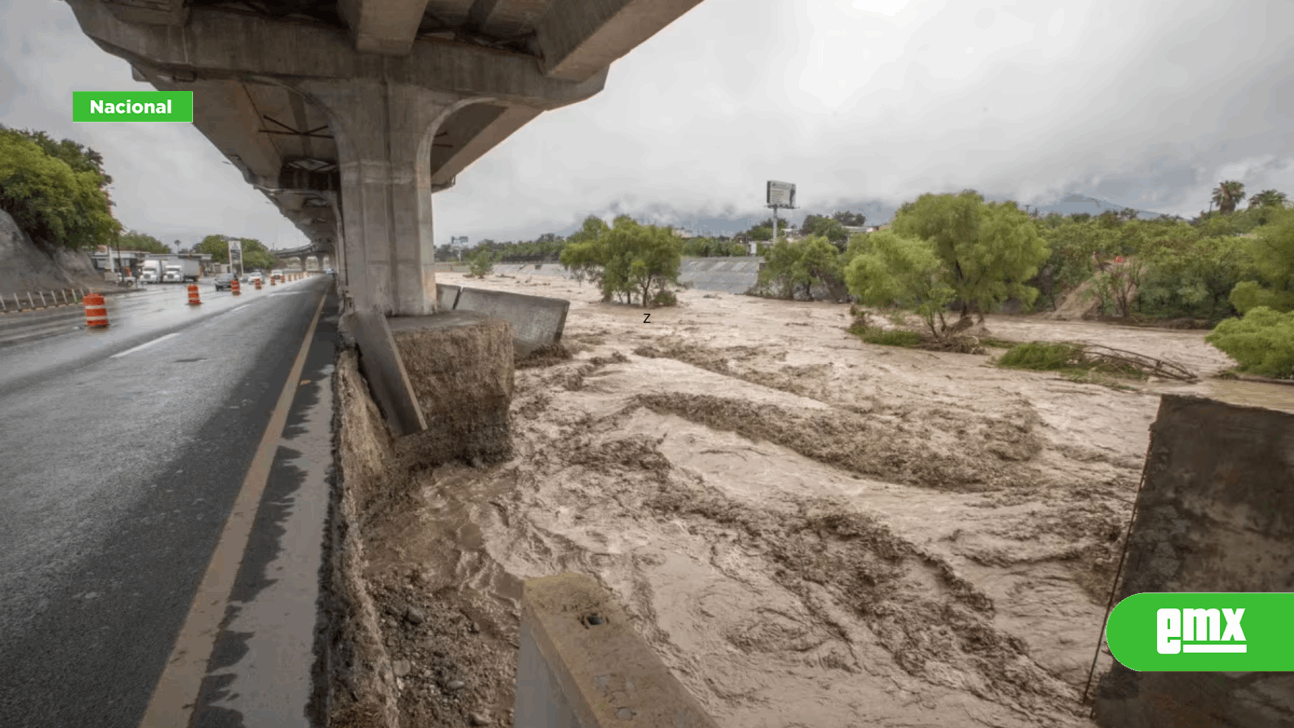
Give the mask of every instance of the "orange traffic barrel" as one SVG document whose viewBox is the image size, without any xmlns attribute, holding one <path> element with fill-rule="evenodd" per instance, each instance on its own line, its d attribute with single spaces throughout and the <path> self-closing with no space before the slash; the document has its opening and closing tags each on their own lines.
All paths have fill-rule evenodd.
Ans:
<svg viewBox="0 0 1294 728">
<path fill-rule="evenodd" d="M 189 284 L 188 289 L 189 305 L 200 305 L 201 303 L 199 295 L 199 290 L 197 284 Z"/>
<path fill-rule="evenodd" d="M 87 327 L 107 327 L 109 324 L 106 310 L 104 297 L 100 294 L 92 292 L 85 295 L 83 301 L 85 309 L 87 321 Z"/>
<path fill-rule="evenodd" d="M 254 282 L 255 288 L 256 290 L 260 290 L 262 287 L 262 281 L 260 278 L 256 278 Z"/>
<path fill-rule="evenodd" d="M 272 286 L 276 285 L 276 280 L 275 276 L 271 275 L 270 278 L 270 285 Z"/>
<path fill-rule="evenodd" d="M 240 284 L 239 279 L 235 278 L 231 282 L 231 293 L 236 296 L 241 294 L 240 288 Z"/>
</svg>

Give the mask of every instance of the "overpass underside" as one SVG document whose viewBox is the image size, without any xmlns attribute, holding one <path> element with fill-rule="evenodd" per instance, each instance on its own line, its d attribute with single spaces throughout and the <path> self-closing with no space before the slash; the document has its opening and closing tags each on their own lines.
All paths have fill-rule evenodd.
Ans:
<svg viewBox="0 0 1294 728">
<path fill-rule="evenodd" d="M 421 315 L 436 312 L 432 194 L 451 187 L 461 171 L 541 113 L 587 99 L 603 89 L 609 65 L 701 1 L 697 0 L 68 0 L 84 32 L 105 50 L 130 62 L 136 78 L 162 90 L 194 91 L 195 126 L 310 239 L 309 255 L 326 255 L 336 261 L 342 290 L 350 305 L 391 315 Z"/>
</svg>

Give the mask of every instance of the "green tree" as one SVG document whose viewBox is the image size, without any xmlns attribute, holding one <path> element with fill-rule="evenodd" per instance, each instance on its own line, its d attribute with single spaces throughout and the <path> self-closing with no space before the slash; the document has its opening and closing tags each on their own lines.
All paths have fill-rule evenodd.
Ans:
<svg viewBox="0 0 1294 728">
<path fill-rule="evenodd" d="M 810 285 L 808 271 L 801 263 L 800 249 L 794 244 L 784 240 L 767 247 L 761 246 L 761 254 L 766 259 L 759 275 L 759 287 L 778 297 L 792 299 L 798 287 Z"/>
<path fill-rule="evenodd" d="M 1227 319 L 1218 324 L 1205 340 L 1240 363 L 1240 370 L 1260 375 L 1283 378 L 1294 377 L 1294 311 L 1282 313 L 1261 305 L 1247 312 L 1242 319 Z"/>
<path fill-rule="evenodd" d="M 837 220 L 830 218 L 819 218 L 811 228 L 811 234 L 816 237 L 822 237 L 837 248 L 839 253 L 844 251 L 849 235 L 842 224 Z"/>
<path fill-rule="evenodd" d="M 257 269 L 272 270 L 278 266 L 278 261 L 264 244 L 255 239 L 214 234 L 207 236 L 200 242 L 193 247 L 193 252 L 211 254 L 213 263 L 229 264 L 228 249 L 229 240 L 241 240 L 242 261 L 243 269 L 248 271 Z"/>
<path fill-rule="evenodd" d="M 1235 210 L 1239 202 L 1244 199 L 1244 185 L 1240 181 L 1222 181 L 1218 187 L 1214 188 L 1212 195 L 1212 201 L 1219 209 L 1223 215 L 1229 215 Z"/>
<path fill-rule="evenodd" d="M 127 231 L 121 235 L 118 244 L 121 249 L 139 251 L 156 254 L 165 254 L 171 252 L 170 248 L 153 236 L 135 231 Z"/>
<path fill-rule="evenodd" d="M 625 215 L 616 218 L 612 227 L 600 236 L 604 258 L 602 284 L 605 298 L 620 293 L 629 302 L 637 295 L 641 304 L 646 307 L 653 302 L 653 293 L 661 293 L 667 290 L 670 283 L 677 284 L 681 260 L 682 241 L 668 228 L 640 224 Z"/>
<path fill-rule="evenodd" d="M 924 195 L 900 208 L 893 224 L 893 231 L 900 236 L 919 238 L 930 242 L 943 264 L 944 280 L 961 302 L 961 316 L 966 319 L 973 312 L 982 313 L 1013 296 L 1029 307 L 1036 299 L 1039 291 L 1025 283 L 1037 274 L 1039 265 L 1048 258 L 1049 252 L 1031 219 L 1012 202 L 986 203 L 978 193 L 968 190 L 956 195 Z"/>
<path fill-rule="evenodd" d="M 762 289 L 782 298 L 793 298 L 801 289 L 808 300 L 812 300 L 812 288 L 816 285 L 825 285 L 833 296 L 844 295 L 842 258 L 837 248 L 824 238 L 815 236 L 796 242 L 781 240 L 765 251 L 765 264 L 760 273 L 759 284 Z"/>
<path fill-rule="evenodd" d="M 560 253 L 560 261 L 574 276 L 581 285 L 586 279 L 600 286 L 606 256 L 604 252 L 601 238 L 608 229 L 607 224 L 600 218 L 590 215 L 585 220 L 580 230 L 570 236 L 566 245 Z M 610 296 L 605 296 L 603 300 L 610 300 Z"/>
<path fill-rule="evenodd" d="M 1286 194 L 1273 189 L 1268 189 L 1255 194 L 1250 197 L 1249 204 L 1249 208 L 1262 207 L 1269 207 L 1284 208 L 1288 200 Z"/>
<path fill-rule="evenodd" d="M 1277 220 L 1256 230 L 1253 237 L 1245 239 L 1245 246 L 1252 257 L 1254 280 L 1241 281 L 1231 293 L 1230 300 L 1237 310 L 1243 313 L 1259 308 L 1268 308 L 1284 311 L 1294 309 L 1294 212 L 1283 211 Z"/>
<path fill-rule="evenodd" d="M 50 156 L 30 134 L 0 127 L 0 205 L 33 240 L 45 246 L 63 246 L 75 249 L 92 249 L 98 245 L 113 243 L 122 227 L 112 215 L 106 188 L 106 177 L 83 155 L 79 159 L 68 151 L 71 147 L 50 142 L 58 153 L 71 157 L 75 167 L 57 156 Z"/>
<path fill-rule="evenodd" d="M 865 225 L 866 217 L 863 213 L 858 212 L 840 211 L 833 213 L 832 218 L 838 222 L 843 226 L 850 227 L 861 227 Z"/>
<path fill-rule="evenodd" d="M 933 242 L 915 237 L 905 237 L 890 231 L 879 231 L 868 236 L 865 243 L 860 241 L 855 249 L 856 254 L 845 269 L 845 278 L 850 292 L 864 305 L 881 306 L 895 305 L 918 314 L 933 336 L 939 338 L 944 327 L 942 313 L 953 299 L 956 291 L 946 283 L 945 263 L 937 253 Z M 941 325 L 936 327 L 936 318 Z"/>
</svg>

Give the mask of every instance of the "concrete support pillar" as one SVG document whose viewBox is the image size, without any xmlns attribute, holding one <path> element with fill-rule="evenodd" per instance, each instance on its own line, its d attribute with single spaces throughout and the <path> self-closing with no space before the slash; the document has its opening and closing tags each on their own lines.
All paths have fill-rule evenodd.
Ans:
<svg viewBox="0 0 1294 728">
<path fill-rule="evenodd" d="M 300 268 L 303 273 L 307 271 L 307 256 L 301 256 L 299 259 L 300 264 Z"/>
<path fill-rule="evenodd" d="M 301 82 L 301 88 L 328 110 L 340 157 L 342 238 L 338 243 L 348 291 L 357 309 L 376 308 L 385 315 L 408 316 L 435 313 L 436 302 L 430 157 L 435 130 L 448 115 L 465 103 L 458 96 L 410 84 L 362 79 Z"/>
</svg>

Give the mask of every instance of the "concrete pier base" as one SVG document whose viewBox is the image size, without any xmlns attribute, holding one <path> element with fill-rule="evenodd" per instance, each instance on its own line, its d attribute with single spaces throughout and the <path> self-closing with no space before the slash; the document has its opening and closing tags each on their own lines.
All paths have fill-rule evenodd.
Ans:
<svg viewBox="0 0 1294 728">
<path fill-rule="evenodd" d="M 1145 592 L 1294 592 L 1294 415 L 1272 410 L 1231 405 L 1201 398 L 1164 395 L 1154 426 L 1146 476 L 1130 537 L 1127 558 L 1116 599 Z M 1247 728 L 1294 727 L 1294 673 L 1137 673 L 1117 664 L 1099 680 L 1095 705 L 1098 723 L 1109 728 L 1183 728 L 1189 726 L 1243 726 Z"/>
</svg>

